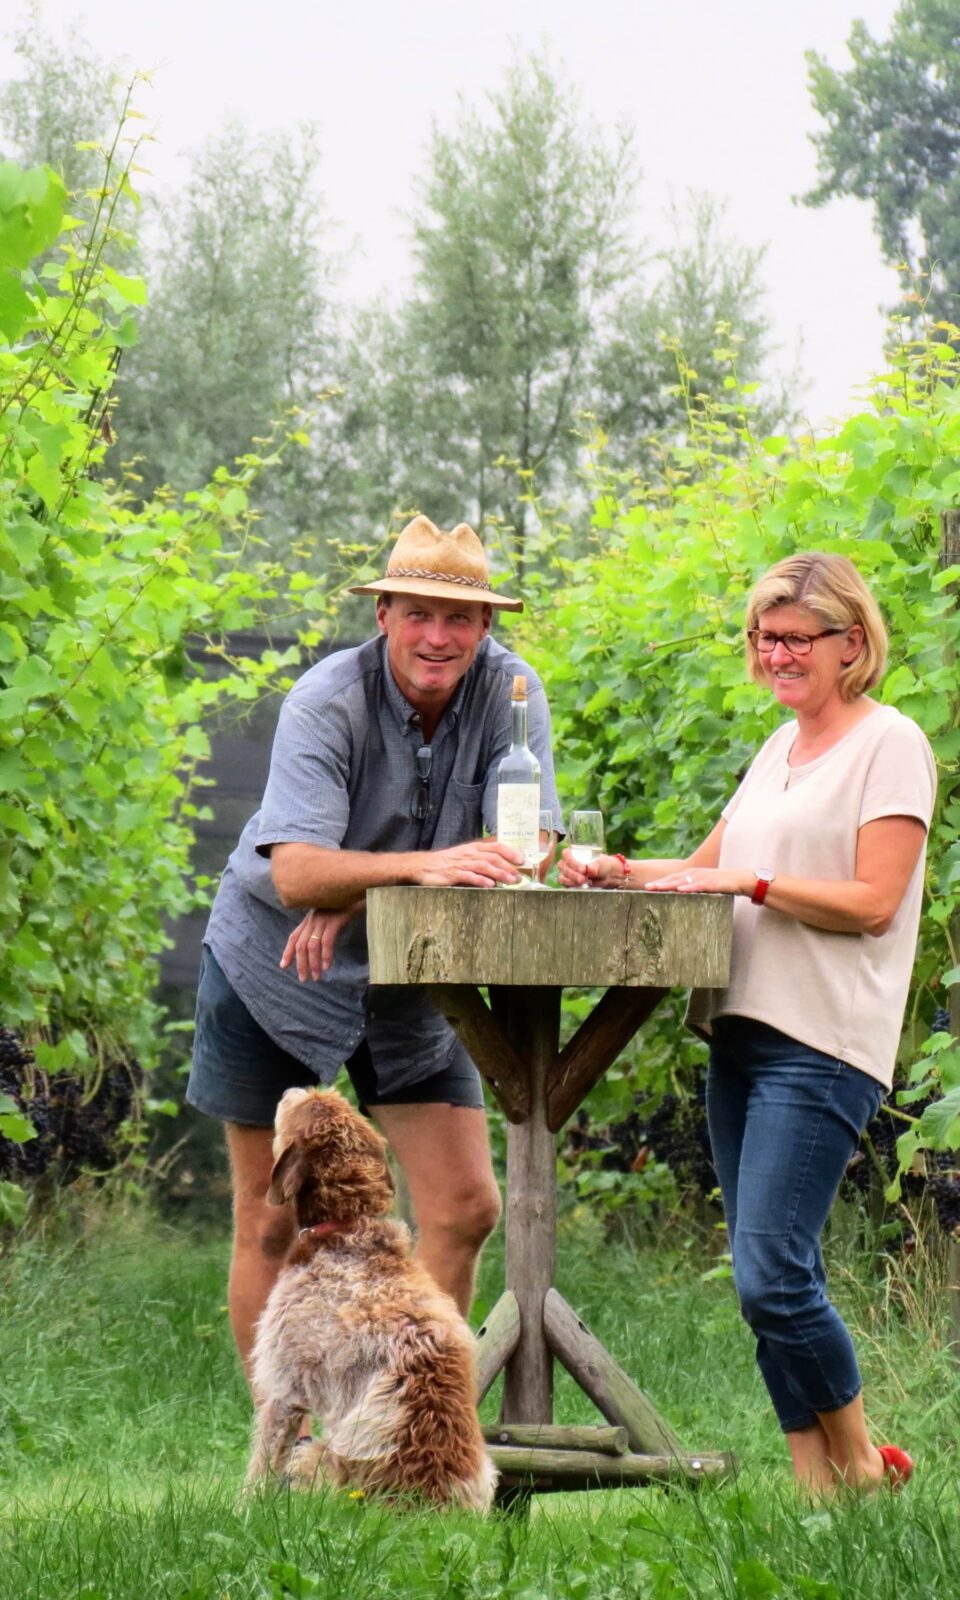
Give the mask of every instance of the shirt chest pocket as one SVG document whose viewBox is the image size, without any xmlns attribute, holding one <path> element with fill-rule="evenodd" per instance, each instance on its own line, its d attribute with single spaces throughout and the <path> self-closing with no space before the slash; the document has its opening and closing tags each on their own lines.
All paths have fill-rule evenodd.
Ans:
<svg viewBox="0 0 960 1600">
<path fill-rule="evenodd" d="M 447 784 L 432 847 L 438 849 L 469 841 L 480 837 L 482 830 L 482 804 L 484 783 L 464 783 L 451 778 Z"/>
</svg>

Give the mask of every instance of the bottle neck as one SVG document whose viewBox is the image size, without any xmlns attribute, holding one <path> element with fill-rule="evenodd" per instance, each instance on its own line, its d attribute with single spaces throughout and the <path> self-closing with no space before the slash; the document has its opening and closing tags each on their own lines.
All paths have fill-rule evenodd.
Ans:
<svg viewBox="0 0 960 1600">
<path fill-rule="evenodd" d="M 528 708 L 526 700 L 518 701 L 511 701 L 512 725 L 512 746 L 526 747 L 528 742 L 527 723 L 527 714 Z"/>
</svg>

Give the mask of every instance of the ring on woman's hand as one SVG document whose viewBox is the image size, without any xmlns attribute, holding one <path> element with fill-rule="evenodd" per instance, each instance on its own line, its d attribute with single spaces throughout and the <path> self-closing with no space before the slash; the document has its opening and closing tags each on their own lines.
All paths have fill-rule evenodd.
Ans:
<svg viewBox="0 0 960 1600">
<path fill-rule="evenodd" d="M 312 936 L 308 938 L 308 943 L 321 942 L 321 936 Z"/>
</svg>

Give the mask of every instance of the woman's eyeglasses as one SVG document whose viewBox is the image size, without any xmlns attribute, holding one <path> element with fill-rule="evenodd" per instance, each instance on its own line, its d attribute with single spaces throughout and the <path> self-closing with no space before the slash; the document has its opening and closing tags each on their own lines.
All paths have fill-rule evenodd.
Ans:
<svg viewBox="0 0 960 1600">
<path fill-rule="evenodd" d="M 414 756 L 417 787 L 414 793 L 411 806 L 412 815 L 415 820 L 422 821 L 426 818 L 429 808 L 429 785 L 432 763 L 432 749 L 430 745 L 424 744 L 417 749 Z"/>
<path fill-rule="evenodd" d="M 754 628 L 746 630 L 746 637 L 754 648 L 761 654 L 771 654 L 778 643 L 782 643 L 791 655 L 801 656 L 810 652 L 815 641 L 824 637 L 840 634 L 847 630 L 836 628 L 828 629 L 812 635 L 800 633 L 787 633 L 783 634 Z"/>
</svg>

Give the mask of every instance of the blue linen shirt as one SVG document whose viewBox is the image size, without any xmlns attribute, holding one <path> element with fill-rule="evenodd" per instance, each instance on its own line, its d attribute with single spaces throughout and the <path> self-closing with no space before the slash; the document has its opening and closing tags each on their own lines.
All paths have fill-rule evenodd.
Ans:
<svg viewBox="0 0 960 1600">
<path fill-rule="evenodd" d="M 305 913 L 283 907 L 273 885 L 268 856 L 275 843 L 301 842 L 333 849 L 394 852 L 446 848 L 479 837 L 483 823 L 496 829 L 496 766 L 511 744 L 511 679 L 520 672 L 528 679 L 528 742 L 540 762 L 542 805 L 552 811 L 556 830 L 563 831 L 551 751 L 549 711 L 542 683 L 527 663 L 488 635 L 450 701 L 433 736 L 427 815 L 420 822 L 411 811 L 416 790 L 415 752 L 423 742 L 421 718 L 399 690 L 390 670 L 385 637 L 333 654 L 309 669 L 288 694 L 281 709 L 261 811 L 249 821 L 224 871 L 204 939 L 247 1009 L 275 1042 L 328 1083 L 365 1036 L 373 1059 L 380 1092 L 390 1092 L 443 1070 L 457 1043 L 452 1030 L 416 986 L 370 987 L 365 914 L 350 920 L 339 934 L 332 967 L 321 981 L 299 984 L 294 965 L 281 972 L 279 961 L 287 938 Z"/>
</svg>

